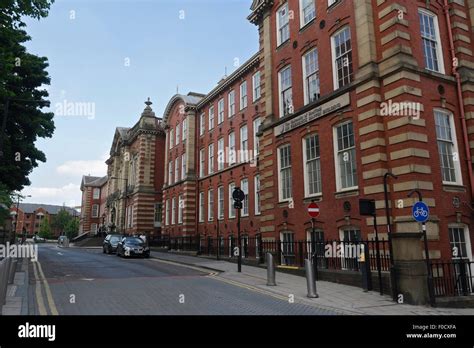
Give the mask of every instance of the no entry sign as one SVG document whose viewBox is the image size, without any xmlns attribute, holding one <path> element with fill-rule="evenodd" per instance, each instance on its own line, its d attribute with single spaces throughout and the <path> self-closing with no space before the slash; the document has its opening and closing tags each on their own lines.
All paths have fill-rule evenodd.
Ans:
<svg viewBox="0 0 474 348">
<path fill-rule="evenodd" d="M 319 205 L 313 202 L 309 204 L 308 208 L 308 212 L 309 216 L 313 218 L 317 218 L 320 214 L 320 210 Z"/>
</svg>

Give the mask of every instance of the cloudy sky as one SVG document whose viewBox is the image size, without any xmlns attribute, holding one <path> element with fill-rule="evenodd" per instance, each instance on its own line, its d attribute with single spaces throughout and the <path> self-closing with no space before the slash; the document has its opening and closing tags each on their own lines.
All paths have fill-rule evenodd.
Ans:
<svg viewBox="0 0 474 348">
<path fill-rule="evenodd" d="M 52 139 L 39 140 L 36 145 L 47 154 L 47 162 L 36 168 L 30 177 L 32 185 L 24 189 L 23 194 L 33 196 L 24 201 L 32 203 L 65 204 L 71 206 L 80 205 L 80 183 L 83 174 L 101 176 L 106 174 L 106 166 L 104 162 L 108 157 L 116 126 L 132 126 L 138 119 L 144 107 L 144 101 L 150 96 L 156 115 L 161 115 L 168 101 L 177 91 L 184 94 L 190 91 L 205 93 L 210 91 L 224 75 L 227 70 L 228 74 L 258 51 L 258 37 L 257 28 L 246 20 L 252 0 L 56 0 L 52 7 L 49 17 L 40 21 L 28 20 L 28 32 L 33 39 L 27 45 L 30 52 L 48 57 L 50 65 L 48 70 L 53 82 L 48 88 L 50 93 L 51 111 L 55 112 L 56 131 Z"/>
</svg>

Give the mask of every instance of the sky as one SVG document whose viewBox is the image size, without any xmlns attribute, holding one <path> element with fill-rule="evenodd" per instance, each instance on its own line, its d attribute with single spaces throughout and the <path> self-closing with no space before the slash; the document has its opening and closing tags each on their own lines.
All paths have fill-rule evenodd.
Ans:
<svg viewBox="0 0 474 348">
<path fill-rule="evenodd" d="M 208 93 L 225 74 L 226 70 L 228 75 L 258 51 L 258 29 L 246 19 L 250 11 L 251 0 L 57 0 L 52 6 L 49 16 L 39 21 L 31 19 L 26 20 L 28 33 L 33 39 L 26 45 L 29 52 L 48 58 L 51 83 L 47 88 L 50 94 L 51 107 L 49 111 L 54 112 L 56 129 L 52 138 L 38 140 L 36 146 L 46 154 L 47 162 L 39 165 L 30 176 L 31 184 L 22 191 L 22 195 L 32 195 L 23 202 L 79 206 L 81 201 L 80 186 L 82 175 L 102 176 L 106 174 L 106 160 L 108 156 L 116 127 L 131 127 L 137 122 L 145 106 L 144 101 L 150 96 L 156 115 L 161 117 L 167 103 L 176 92 L 186 95 L 189 91 Z"/>
</svg>

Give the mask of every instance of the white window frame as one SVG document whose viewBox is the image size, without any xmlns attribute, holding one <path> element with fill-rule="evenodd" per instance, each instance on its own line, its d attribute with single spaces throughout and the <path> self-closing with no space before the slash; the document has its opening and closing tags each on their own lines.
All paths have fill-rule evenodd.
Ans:
<svg viewBox="0 0 474 348">
<path fill-rule="evenodd" d="M 91 208 L 91 217 L 94 218 L 98 218 L 99 216 L 99 204 L 93 204 Z"/>
<path fill-rule="evenodd" d="M 351 61 L 352 67 L 352 73 L 349 83 L 343 86 L 339 85 L 339 81 L 338 74 L 337 65 L 336 61 L 340 58 L 336 56 L 336 51 L 335 38 L 343 32 L 347 30 L 349 31 L 350 40 L 351 44 L 351 49 L 343 54 L 350 54 L 353 60 L 353 47 L 354 42 L 352 36 L 352 31 L 349 26 L 345 26 L 339 30 L 331 36 L 331 42 L 332 62 L 333 78 L 334 90 L 336 90 L 345 86 L 346 86 L 354 81 L 353 61 Z"/>
<path fill-rule="evenodd" d="M 428 68 L 426 63 L 425 48 L 424 41 L 425 37 L 422 35 L 421 28 L 421 22 L 420 25 L 420 35 L 422 42 L 423 60 L 424 65 L 425 69 L 443 74 L 445 74 L 444 60 L 442 43 L 440 35 L 440 29 L 437 15 L 425 9 L 419 8 L 418 11 L 419 16 L 422 15 L 427 16 L 433 18 L 433 22 L 435 33 L 436 51 L 438 61 L 438 65 L 439 69 L 437 70 Z M 433 38 L 425 38 L 429 40 L 433 41 Z"/>
<path fill-rule="evenodd" d="M 336 188 L 337 192 L 341 192 L 359 189 L 357 184 L 358 182 L 357 167 L 357 149 L 355 145 L 355 136 L 354 123 L 353 128 L 354 146 L 343 150 L 339 150 L 338 146 L 337 129 L 342 126 L 354 122 L 350 121 L 346 121 L 333 126 L 333 138 L 334 154 L 336 177 Z M 345 152 L 354 148 L 354 163 L 356 171 L 356 175 L 355 180 L 356 185 L 349 187 L 342 188 L 341 175 L 341 169 L 339 165 L 339 152 Z"/>
<path fill-rule="evenodd" d="M 217 190 L 218 190 L 218 220 L 222 220 L 224 219 L 225 203 L 225 199 L 224 188 L 223 186 L 219 186 Z"/>
<path fill-rule="evenodd" d="M 232 195 L 234 190 L 236 186 L 234 182 L 231 183 L 230 182 L 228 186 L 229 190 L 229 218 L 235 218 L 236 216 L 234 205 L 234 201 Z"/>
<path fill-rule="evenodd" d="M 248 104 L 247 91 L 247 82 L 245 79 L 240 85 L 240 110 L 242 110 L 246 108 Z"/>
<path fill-rule="evenodd" d="M 200 118 L 200 136 L 203 136 L 205 132 L 205 125 L 206 127 L 205 122 L 206 115 L 205 113 L 201 113 Z"/>
<path fill-rule="evenodd" d="M 304 27 L 311 22 L 316 18 L 316 7 L 315 0 L 308 0 L 312 3 L 314 12 L 314 16 L 306 21 L 305 20 L 305 15 L 304 10 L 307 8 L 304 8 L 304 1 L 306 0 L 299 0 L 300 16 L 300 28 L 302 28 Z"/>
<path fill-rule="evenodd" d="M 199 175 L 201 178 L 205 176 L 205 148 L 201 148 L 199 154 L 199 166 L 200 164 L 199 171 Z"/>
<path fill-rule="evenodd" d="M 172 185 L 173 183 L 173 176 L 174 168 L 173 161 L 171 160 L 168 165 L 168 185 Z"/>
<path fill-rule="evenodd" d="M 261 193 L 261 188 L 260 175 L 256 174 L 258 175 L 255 175 L 254 186 L 254 193 L 255 215 L 260 215 L 261 213 L 261 196 L 260 191 Z"/>
<path fill-rule="evenodd" d="M 294 112 L 293 100 L 292 81 L 292 70 L 291 65 L 287 65 L 278 72 L 278 83 L 279 97 L 278 95 L 279 101 L 279 112 L 280 118 L 290 115 Z M 283 96 L 283 92 L 291 91 L 291 104 L 289 107 L 288 113 L 285 112 L 285 104 Z M 283 80 L 282 78 L 283 74 L 288 70 L 289 70 L 290 78 L 290 86 L 283 90 L 283 86 L 282 84 Z"/>
<path fill-rule="evenodd" d="M 187 138 L 187 120 L 189 119 L 185 118 L 184 117 L 182 124 L 182 141 L 184 142 Z"/>
<path fill-rule="evenodd" d="M 235 115 L 236 110 L 235 99 L 235 90 L 231 90 L 228 94 L 228 116 L 229 118 Z"/>
<path fill-rule="evenodd" d="M 214 213 L 213 208 L 214 202 L 213 189 L 209 189 L 208 192 L 208 221 L 213 221 L 214 219 Z"/>
<path fill-rule="evenodd" d="M 205 207 L 204 192 L 200 192 L 199 195 L 199 221 L 200 223 L 204 222 L 205 212 Z"/>
<path fill-rule="evenodd" d="M 180 173 L 181 167 L 180 169 L 179 161 L 180 157 L 177 157 L 175 160 L 175 168 L 174 183 L 177 183 L 180 179 Z"/>
<path fill-rule="evenodd" d="M 249 161 L 248 148 L 249 150 L 248 141 L 248 129 L 247 125 L 245 125 L 240 128 L 240 147 L 239 151 L 240 155 L 240 159 L 241 163 L 245 163 Z"/>
<path fill-rule="evenodd" d="M 288 202 L 292 201 L 293 197 L 292 178 L 291 150 L 291 146 L 290 144 L 286 144 L 279 147 L 278 146 L 277 158 L 278 164 L 277 162 L 278 176 L 278 186 L 279 202 Z M 290 193 L 291 193 L 289 197 L 284 197 L 283 195 L 282 170 L 288 170 L 290 171 L 289 178 L 289 183 L 290 187 L 289 189 Z M 282 159 L 281 156 L 282 149 L 289 148 L 289 154 L 290 158 L 289 161 L 289 165 L 282 169 L 281 162 Z"/>
<path fill-rule="evenodd" d="M 252 79 L 253 102 L 257 101 L 261 96 L 261 75 L 260 71 L 258 71 L 253 74 Z"/>
<path fill-rule="evenodd" d="M 183 222 L 184 203 L 184 202 L 182 193 L 178 197 L 178 224 L 182 224 Z"/>
<path fill-rule="evenodd" d="M 93 191 L 93 199 L 100 199 L 100 188 L 94 188 Z"/>
<path fill-rule="evenodd" d="M 457 160 L 453 159 L 454 169 L 453 167 L 455 173 L 456 181 L 445 181 L 443 177 L 443 173 L 440 165 L 441 175 L 443 184 L 450 185 L 461 185 L 463 184 L 461 168 L 459 154 L 458 144 L 455 125 L 454 118 L 453 114 L 447 110 L 435 108 L 433 111 L 434 112 L 435 126 L 436 128 L 436 113 L 442 114 L 444 116 L 448 116 L 449 123 L 451 136 L 452 151 L 453 155 L 457 154 L 458 158 Z M 440 152 L 439 143 L 440 141 L 448 143 L 447 139 L 439 139 L 437 132 L 435 132 L 437 141 L 438 157 Z M 439 164 L 441 165 L 441 159 Z"/>
<path fill-rule="evenodd" d="M 218 145 L 217 159 L 218 163 L 218 168 L 217 166 L 218 171 L 223 170 L 224 168 L 225 159 L 225 155 L 224 138 L 222 137 L 220 138 L 219 138 L 217 143 Z"/>
<path fill-rule="evenodd" d="M 240 188 L 244 193 L 244 199 L 242 202 L 242 208 L 241 212 L 242 212 L 241 216 L 249 216 L 249 182 L 248 178 L 245 178 L 241 180 Z"/>
<path fill-rule="evenodd" d="M 218 102 L 218 125 L 219 125 L 224 122 L 225 116 L 225 107 L 224 98 L 220 98 Z"/>
<path fill-rule="evenodd" d="M 302 139 L 303 159 L 304 184 L 305 197 L 313 197 L 322 195 L 322 183 L 321 164 L 320 141 L 319 134 L 314 133 L 307 136 Z M 314 161 L 319 162 L 319 192 L 310 193 L 309 180 L 308 166 L 307 145 L 307 139 L 315 137 L 318 137 L 319 156 L 318 156 L 310 161 Z"/>
<path fill-rule="evenodd" d="M 186 153 L 183 153 L 181 157 L 181 180 L 184 180 L 186 176 Z"/>
<path fill-rule="evenodd" d="M 181 123 L 177 123 L 176 126 L 176 131 L 175 136 L 176 134 L 176 140 L 175 145 L 179 145 L 180 141 L 181 133 Z"/>
<path fill-rule="evenodd" d="M 209 128 L 207 129 L 211 130 L 213 129 L 215 125 L 214 126 L 215 114 L 215 109 L 213 104 L 209 109 Z"/>
<path fill-rule="evenodd" d="M 165 224 L 166 226 L 170 225 L 170 201 L 171 200 L 167 199 L 165 205 Z"/>
<path fill-rule="evenodd" d="M 303 80 L 304 101 L 304 105 L 306 105 L 319 99 L 320 97 L 320 89 L 319 60 L 319 56 L 318 49 L 314 48 L 306 52 L 302 57 Z M 310 100 L 309 81 L 308 82 L 309 77 L 315 75 L 316 75 L 318 83 L 319 88 L 319 92 L 317 97 L 313 100 Z M 308 77 L 308 74 L 306 60 L 309 55 L 316 53 L 316 67 L 317 65 L 316 71 L 312 73 Z"/>
<path fill-rule="evenodd" d="M 171 208 L 172 212 L 171 213 L 171 225 L 175 225 L 176 223 L 176 197 L 173 197 L 171 203 L 172 207 Z"/>
<path fill-rule="evenodd" d="M 214 173 L 214 143 L 212 143 L 208 145 L 208 174 L 210 175 Z"/>
<path fill-rule="evenodd" d="M 276 12 L 276 23 L 277 43 L 277 47 L 284 43 L 290 39 L 290 34 L 289 9 L 288 2 L 286 2 L 278 8 Z M 283 10 L 287 11 L 286 12 L 286 17 L 283 17 L 283 19 L 287 19 L 285 23 L 280 23 L 281 19 L 280 18 L 280 12 Z M 282 34 L 282 30 L 286 25 L 287 27 L 288 33 L 286 39 L 285 37 L 283 41 Z"/>
</svg>

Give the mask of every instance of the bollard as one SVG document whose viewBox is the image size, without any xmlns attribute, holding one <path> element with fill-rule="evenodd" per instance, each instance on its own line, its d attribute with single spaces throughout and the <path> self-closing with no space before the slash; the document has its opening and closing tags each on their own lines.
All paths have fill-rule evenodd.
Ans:
<svg viewBox="0 0 474 348">
<path fill-rule="evenodd" d="M 307 297 L 310 298 L 317 298 L 319 297 L 316 291 L 316 283 L 314 275 L 314 268 L 312 263 L 310 259 L 305 259 L 305 265 L 307 284 L 307 291 L 308 289 Z"/>
<path fill-rule="evenodd" d="M 67 247 L 68 249 L 69 245 L 69 238 L 67 237 L 65 237 L 64 242 L 64 247 Z"/>
<path fill-rule="evenodd" d="M 15 275 L 16 271 L 17 264 L 17 260 L 16 258 L 11 260 L 9 271 L 9 275 L 8 284 L 13 284 L 14 282 Z"/>
<path fill-rule="evenodd" d="M 275 277 L 275 265 L 274 261 L 273 256 L 271 253 L 267 253 L 267 286 L 276 286 Z"/>
</svg>

